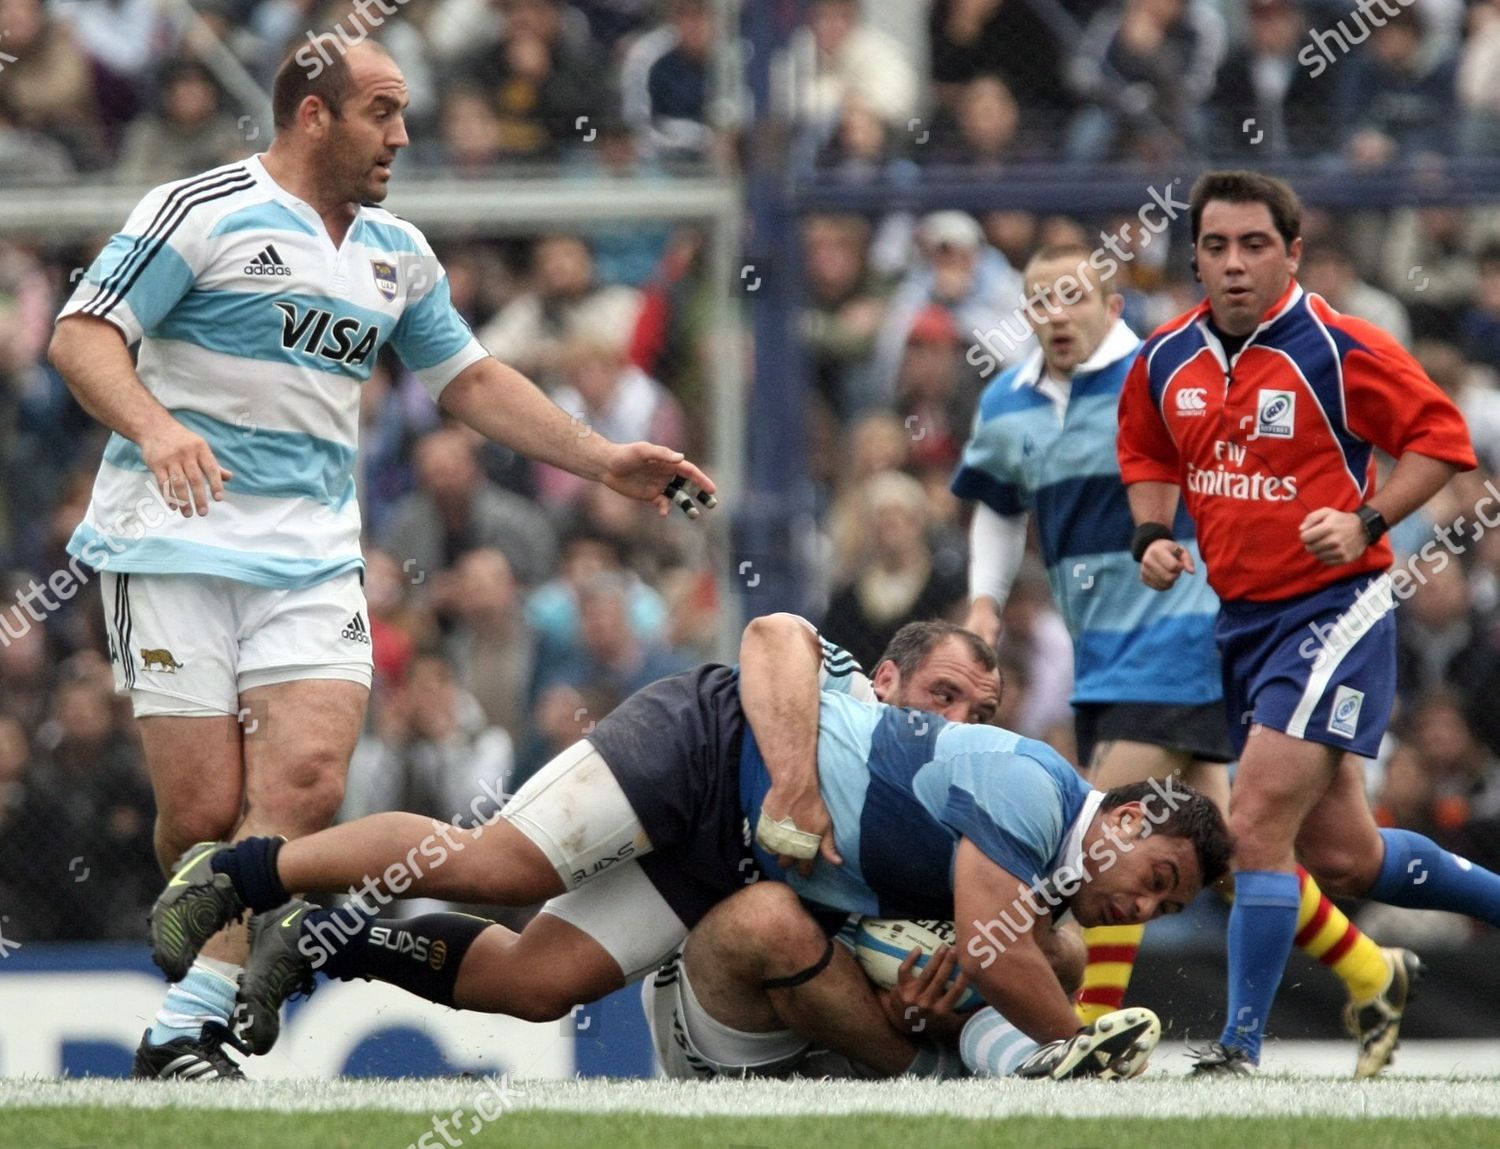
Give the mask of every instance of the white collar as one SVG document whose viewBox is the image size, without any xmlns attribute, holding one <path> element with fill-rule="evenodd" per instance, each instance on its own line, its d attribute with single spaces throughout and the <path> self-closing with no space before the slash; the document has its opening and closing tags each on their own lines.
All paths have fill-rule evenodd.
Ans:
<svg viewBox="0 0 1500 1149">
<path fill-rule="evenodd" d="M 1061 859 L 1058 870 L 1065 866 L 1076 872 L 1081 872 L 1084 854 L 1083 840 L 1105 796 L 1104 792 L 1099 790 L 1091 790 L 1084 802 L 1079 814 L 1070 828 L 1063 844 L 1060 854 Z"/>
<path fill-rule="evenodd" d="M 1060 861 L 1053 874 L 1065 868 L 1077 875 L 1088 873 L 1084 859 L 1084 838 L 1096 815 L 1105 795 L 1103 791 L 1091 790 L 1074 822 L 1069 829 L 1060 852 Z M 1065 920 L 1073 912 L 1069 906 L 1053 919 L 1055 925 Z M 1045 880 L 1050 881 L 1053 875 L 1049 874 Z"/>
<path fill-rule="evenodd" d="M 1135 354 L 1141 343 L 1140 339 L 1122 318 L 1117 318 L 1105 337 L 1092 355 L 1074 370 L 1074 379 L 1080 374 L 1097 372 L 1124 358 Z M 1018 390 L 1023 386 L 1039 387 L 1045 375 L 1045 363 L 1042 351 L 1038 349 L 1030 354 L 1018 372 L 1012 388 Z"/>
</svg>

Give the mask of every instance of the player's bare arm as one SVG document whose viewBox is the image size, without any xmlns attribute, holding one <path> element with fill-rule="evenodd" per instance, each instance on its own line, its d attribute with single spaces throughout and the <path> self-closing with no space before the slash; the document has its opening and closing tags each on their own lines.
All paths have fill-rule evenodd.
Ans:
<svg viewBox="0 0 1500 1149">
<path fill-rule="evenodd" d="M 816 633 L 795 615 L 780 613 L 754 618 L 743 633 L 740 651 L 740 696 L 747 721 L 753 730 L 773 784 L 762 804 L 762 822 L 782 823 L 789 818 L 797 831 L 820 839 L 811 853 L 778 853 L 778 863 L 788 869 L 794 866 L 808 877 L 819 854 L 835 866 L 843 863 L 834 843 L 832 820 L 821 797 L 816 763 L 818 734 L 819 700 L 818 674 L 823 657 Z M 781 837 L 772 842 L 761 841 L 769 849 L 778 851 Z"/>
<path fill-rule="evenodd" d="M 1168 536 L 1152 542 L 1141 555 L 1141 578 L 1145 584 L 1157 590 L 1169 590 L 1182 573 L 1196 573 L 1196 567 L 1190 552 Z M 1168 530 L 1175 517 L 1180 491 L 1177 484 L 1158 481 L 1142 481 L 1127 485 L 1127 495 L 1133 517 L 1139 528 L 1147 524 L 1157 524 Z"/>
<path fill-rule="evenodd" d="M 141 382 L 122 334 L 112 323 L 88 315 L 68 315 L 56 325 L 48 355 L 85 411 L 112 430 L 137 444 L 167 503 L 179 507 L 185 517 L 207 514 L 209 501 L 223 499 L 223 484 L 233 475 L 219 465 L 208 442 L 175 419 Z"/>
<path fill-rule="evenodd" d="M 1078 1030 L 1078 1016 L 1041 946 L 1037 926 L 1040 916 L 1032 910 L 1031 886 L 986 857 L 972 841 L 964 837 L 958 846 L 954 872 L 954 908 L 960 964 L 984 999 L 1026 1035 L 1043 1044 L 1072 1036 Z M 1003 949 L 980 931 L 1003 912 L 1013 921 L 1020 920 L 1032 923 L 1032 929 L 1005 932 L 1002 927 L 990 927 L 990 932 L 1004 937 Z"/>
<path fill-rule="evenodd" d="M 1072 999 L 1082 987 L 1085 969 L 1088 963 L 1088 953 L 1083 930 L 1075 921 L 1060 925 L 1049 917 L 1040 922 L 1039 943 L 1064 991 Z"/>
<path fill-rule="evenodd" d="M 490 356 L 471 364 L 448 384 L 438 400 L 441 408 L 490 439 L 521 454 L 607 486 L 628 497 L 656 504 L 661 515 L 669 514 L 672 502 L 663 491 L 675 478 L 682 478 L 712 495 L 716 487 L 705 473 L 676 450 L 646 442 L 615 444 L 557 406 L 528 378 Z"/>
<path fill-rule="evenodd" d="M 1408 452 L 1399 458 L 1386 484 L 1365 504 L 1379 513 L 1387 526 L 1395 525 L 1436 495 L 1459 470 L 1455 465 L 1415 452 Z M 1329 566 L 1355 561 L 1371 543 L 1364 521 L 1355 513 L 1324 507 L 1311 512 L 1299 526 L 1301 541 L 1309 552 Z"/>
</svg>

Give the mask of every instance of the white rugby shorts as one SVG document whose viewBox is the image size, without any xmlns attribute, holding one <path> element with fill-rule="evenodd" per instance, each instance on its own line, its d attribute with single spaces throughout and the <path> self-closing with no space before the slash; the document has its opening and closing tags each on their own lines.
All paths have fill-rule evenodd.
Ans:
<svg viewBox="0 0 1500 1149">
<path fill-rule="evenodd" d="M 651 851 L 651 843 L 606 761 L 586 739 L 564 750 L 520 787 L 501 814 L 547 855 L 568 892 L 549 900 L 541 910 L 565 921 L 594 939 L 619 965 L 627 983 L 655 968 L 680 945 L 688 930 L 642 870 L 638 859 Z"/>
<path fill-rule="evenodd" d="M 372 678 L 372 646 L 367 607 L 358 572 L 351 571 L 306 588 L 276 589 L 215 576 L 103 572 L 100 581 L 116 691 L 130 695 L 136 717 L 238 715 L 243 690 L 306 678 L 354 681 L 368 688 Z"/>
<path fill-rule="evenodd" d="M 789 1075 L 842 1078 L 861 1078 L 873 1075 L 844 1056 L 818 1047 L 790 1029 L 756 1033 L 736 1030 L 714 1019 L 700 1003 L 690 983 L 687 967 L 679 951 L 642 983 L 642 1002 L 662 1076 L 675 1079 L 702 1079 L 716 1077 L 784 1077 Z"/>
</svg>

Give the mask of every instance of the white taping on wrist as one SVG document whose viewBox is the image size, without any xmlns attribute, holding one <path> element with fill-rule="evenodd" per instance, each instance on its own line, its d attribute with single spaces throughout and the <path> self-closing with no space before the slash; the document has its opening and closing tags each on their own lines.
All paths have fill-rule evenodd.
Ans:
<svg viewBox="0 0 1500 1149">
<path fill-rule="evenodd" d="M 799 829 L 790 816 L 778 821 L 772 819 L 763 809 L 760 814 L 756 832 L 757 839 L 765 849 L 779 856 L 789 856 L 800 859 L 811 859 L 818 855 L 822 836 Z"/>
</svg>

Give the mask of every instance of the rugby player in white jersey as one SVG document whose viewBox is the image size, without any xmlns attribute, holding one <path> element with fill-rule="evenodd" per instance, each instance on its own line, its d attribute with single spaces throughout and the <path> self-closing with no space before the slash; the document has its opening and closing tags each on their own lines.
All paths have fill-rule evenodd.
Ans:
<svg viewBox="0 0 1500 1149">
<path fill-rule="evenodd" d="M 354 478 L 360 387 L 388 341 L 448 415 L 518 452 L 668 509 L 667 486 L 680 478 L 711 493 L 713 484 L 678 452 L 647 443 L 615 444 L 583 428 L 517 372 L 489 357 L 452 306 L 445 273 L 419 230 L 381 208 L 398 151 L 407 146 L 405 79 L 386 51 L 369 41 L 350 47 L 325 36 L 327 64 L 285 61 L 273 84 L 276 136 L 265 154 L 151 191 L 95 262 L 60 316 L 49 355 L 83 406 L 112 431 L 86 516 L 68 547 L 77 560 L 99 571 L 117 686 L 132 696 L 157 801 L 156 850 L 164 869 L 195 841 L 256 835 L 302 836 L 328 825 L 341 801 L 348 762 L 364 717 L 372 669 Z M 217 936 L 166 1000 L 137 1052 L 134 1073 L 146 1077 L 230 1078 L 242 1075 L 223 1049 L 245 937 L 237 928 Z"/>
</svg>

